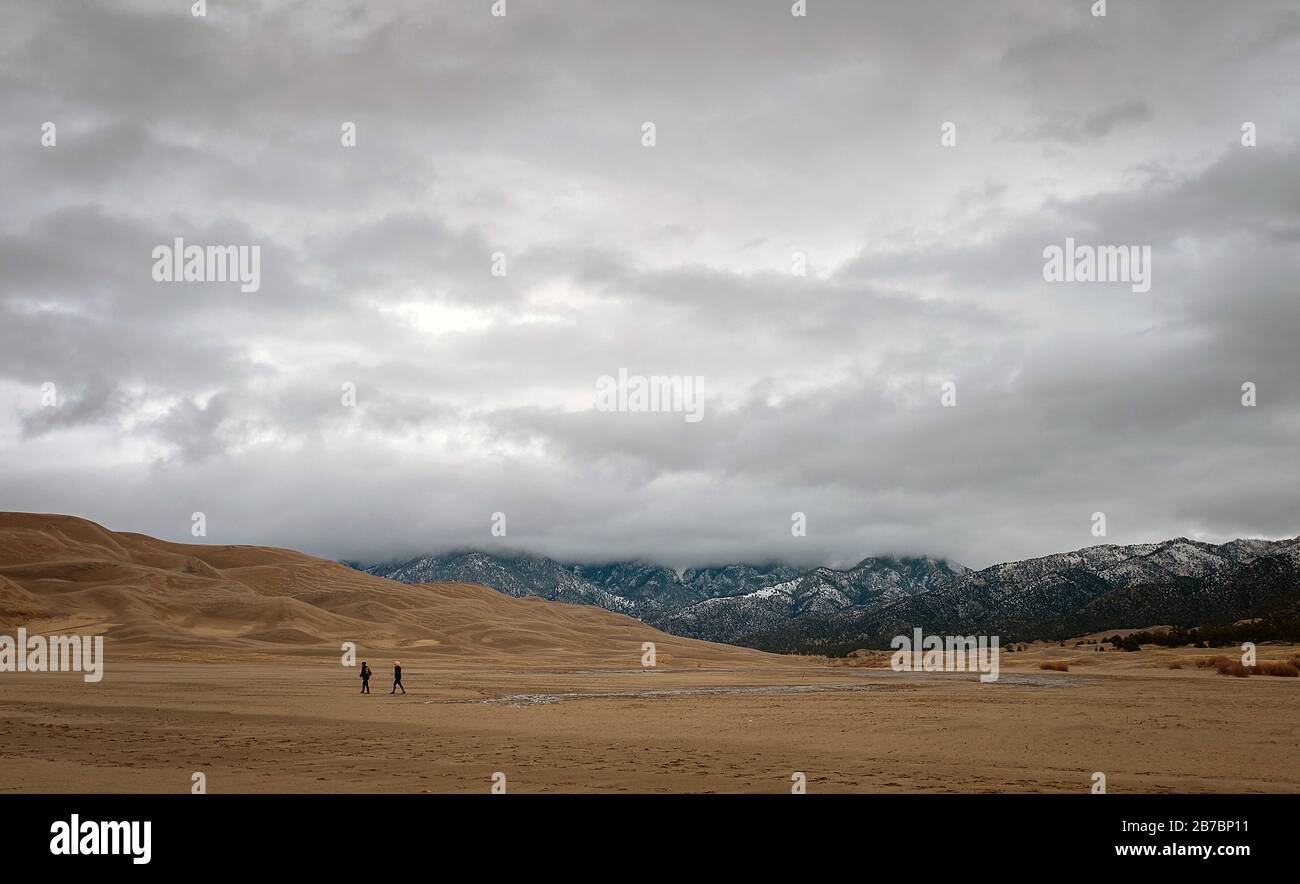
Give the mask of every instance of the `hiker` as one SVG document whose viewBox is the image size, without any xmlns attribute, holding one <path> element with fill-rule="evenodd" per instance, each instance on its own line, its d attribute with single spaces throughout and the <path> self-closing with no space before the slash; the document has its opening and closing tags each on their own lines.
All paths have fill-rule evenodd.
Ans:
<svg viewBox="0 0 1300 884">
<path fill-rule="evenodd" d="M 372 671 L 364 660 L 362 666 L 360 673 L 360 677 L 362 681 L 362 686 L 361 693 L 367 694 L 370 693 L 369 686 L 369 680 L 372 674 Z"/>
<path fill-rule="evenodd" d="M 400 686 L 404 695 L 406 692 L 401 680 L 401 666 L 400 661 L 394 661 L 394 681 L 393 688 L 390 694 L 395 693 Z"/>
</svg>

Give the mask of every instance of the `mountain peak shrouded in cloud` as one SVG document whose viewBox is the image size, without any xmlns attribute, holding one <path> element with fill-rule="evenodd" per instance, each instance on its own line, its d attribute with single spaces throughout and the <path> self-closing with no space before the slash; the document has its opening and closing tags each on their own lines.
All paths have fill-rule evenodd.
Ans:
<svg viewBox="0 0 1300 884">
<path fill-rule="evenodd" d="M 1133 545 L 1102 544 L 976 570 L 928 557 L 869 557 L 849 569 L 803 568 L 781 563 L 758 566 L 740 563 L 677 572 L 643 562 L 616 562 L 598 565 L 562 563 L 540 556 L 469 551 L 374 565 L 352 563 L 354 568 L 411 585 L 449 581 L 488 585 L 507 595 L 594 606 L 633 616 L 673 634 L 782 652 L 843 654 L 864 647 L 883 647 L 918 624 L 933 631 L 994 632 L 1010 640 L 1055 639 L 1107 629 L 1122 629 L 1159 623 L 1189 627 L 1222 625 L 1244 617 L 1293 616 L 1300 605 L 1300 538 L 1278 540 L 1240 539 L 1218 545 L 1183 538 Z"/>
<path fill-rule="evenodd" d="M 675 570 L 640 561 L 593 564 L 561 563 L 545 557 L 519 553 L 494 555 L 476 550 L 439 555 L 424 555 L 405 561 L 373 565 L 350 563 L 360 571 L 405 583 L 464 582 L 488 586 L 513 597 L 539 597 L 554 601 L 595 606 L 632 616 L 671 631 L 731 644 L 758 633 L 783 629 L 796 618 L 836 612 L 856 606 L 875 606 L 924 593 L 968 571 L 965 567 L 924 557 L 903 559 L 870 557 L 845 570 L 823 567 L 808 569 L 784 563 L 758 565 L 739 563 Z"/>
<path fill-rule="evenodd" d="M 1299 31 L 1291 2 L 1126 4 L 1097 19 L 1085 3 L 913 4 L 818 1 L 803 19 L 747 2 L 512 4 L 505 18 L 459 4 L 213 3 L 202 20 L 157 3 L 55 4 L 9 2 L 0 50 L 4 211 L 0 216 L 0 499 L 5 508 L 68 512 L 172 540 L 191 540 L 192 514 L 204 513 L 208 542 L 272 543 L 335 558 L 382 560 L 438 549 L 527 549 L 561 562 L 648 561 L 685 569 L 734 561 L 849 568 L 865 553 L 923 553 L 980 567 L 1095 544 L 1294 536 L 1300 469 L 1296 462 L 1300 249 L 1300 112 L 1291 96 Z M 1150 247 L 1151 290 L 1120 283 L 1045 282 L 1042 250 L 1070 239 L 1097 247 Z M 177 241 L 259 250 L 257 291 L 214 278 L 155 283 L 152 250 Z M 596 408 L 599 381 L 703 378 L 701 416 Z M 43 123 L 57 126 L 57 144 L 42 145 Z M 1091 534 L 1096 512 L 1106 514 L 1106 537 Z"/>
</svg>

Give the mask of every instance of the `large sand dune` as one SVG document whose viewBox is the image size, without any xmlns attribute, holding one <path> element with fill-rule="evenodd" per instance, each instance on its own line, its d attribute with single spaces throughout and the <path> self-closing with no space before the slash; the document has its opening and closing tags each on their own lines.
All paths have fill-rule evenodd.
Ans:
<svg viewBox="0 0 1300 884">
<path fill-rule="evenodd" d="M 163 659 L 253 660 L 287 654 L 337 659 L 343 641 L 355 642 L 362 654 L 430 656 L 448 662 L 509 658 L 518 665 L 572 663 L 632 666 L 640 663 L 643 642 L 654 642 L 660 662 L 680 666 L 755 663 L 771 658 L 758 652 L 669 636 L 630 618 L 591 607 L 508 597 L 486 587 L 461 583 L 408 585 L 364 574 L 337 563 L 285 549 L 172 543 L 137 534 L 112 532 L 93 522 L 63 515 L 0 513 L 0 627 L 48 633 L 69 630 L 105 634 L 112 655 Z"/>
</svg>

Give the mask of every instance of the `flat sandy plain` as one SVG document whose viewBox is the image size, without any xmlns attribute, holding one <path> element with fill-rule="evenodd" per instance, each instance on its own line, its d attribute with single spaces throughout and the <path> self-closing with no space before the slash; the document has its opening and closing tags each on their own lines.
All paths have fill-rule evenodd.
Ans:
<svg viewBox="0 0 1300 884">
<path fill-rule="evenodd" d="M 1300 705 L 1295 678 L 1231 679 L 1206 670 L 1144 669 L 1171 652 L 1143 651 L 1057 673 L 1013 663 L 995 685 L 956 675 L 897 675 L 886 670 L 812 665 L 730 669 L 522 669 L 441 666 L 403 660 L 408 695 L 390 695 L 388 672 L 378 672 L 369 695 L 360 695 L 356 675 L 337 664 L 110 662 L 103 681 L 92 686 L 73 674 L 7 676 L 0 700 L 0 790 L 29 792 L 188 792 L 193 771 L 205 772 L 209 792 L 486 792 L 493 772 L 505 772 L 510 792 L 788 792 L 792 771 L 805 771 L 810 792 L 1086 791 L 1093 771 L 1104 771 L 1114 792 L 1300 792 Z M 1052 648 L 1024 654 L 1057 660 L 1077 656 Z"/>
<path fill-rule="evenodd" d="M 1300 678 L 1230 678 L 1192 666 L 1170 670 L 1170 661 L 1224 652 L 1153 649 L 1130 653 L 1044 645 L 1002 656 L 1002 678 L 987 685 L 966 674 L 901 674 L 870 666 L 777 656 L 667 636 L 628 618 L 587 607 L 512 598 L 464 583 L 405 587 L 291 551 L 169 544 L 63 517 L 0 513 L 0 633 L 102 632 L 106 637 L 104 678 L 87 684 L 78 673 L 0 673 L 0 792 L 189 792 L 193 772 L 205 773 L 208 792 L 488 792 L 493 772 L 504 772 L 509 792 L 789 792 L 792 772 L 805 771 L 809 792 L 1087 792 L 1095 770 L 1105 772 L 1109 792 L 1300 792 Z M 375 671 L 371 695 L 361 695 L 356 671 L 340 665 L 340 642 L 351 639 Z M 408 695 L 390 695 L 392 658 L 401 658 Z M 641 667 L 641 642 L 657 642 L 659 666 Z M 1260 660 L 1287 658 L 1295 647 L 1263 645 Z M 1071 661 L 1068 673 L 1038 669 L 1045 660 Z"/>
</svg>

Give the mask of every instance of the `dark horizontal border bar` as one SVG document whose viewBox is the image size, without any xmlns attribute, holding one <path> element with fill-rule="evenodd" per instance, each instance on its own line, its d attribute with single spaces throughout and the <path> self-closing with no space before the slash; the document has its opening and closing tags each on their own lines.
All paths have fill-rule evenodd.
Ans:
<svg viewBox="0 0 1300 884">
<path fill-rule="evenodd" d="M 1294 856 L 1300 795 L 832 795 L 176 795 L 0 795 L 0 852 L 8 869 L 32 866 L 144 874 L 165 870 L 212 872 L 269 869 L 334 873 L 347 869 L 371 873 L 412 864 L 449 875 L 458 866 L 533 872 L 591 866 L 613 875 L 638 876 L 713 869 L 733 874 L 747 866 L 764 873 L 783 867 L 808 874 L 831 863 L 863 872 L 894 868 L 916 874 L 930 862 L 936 874 L 1013 869 L 1028 861 L 1050 862 L 1059 874 L 1077 862 L 1138 863 L 1184 868 L 1190 863 L 1209 863 L 1224 871 L 1261 859 L 1277 862 Z M 54 854 L 52 827 L 75 822 L 81 826 L 106 822 L 149 822 L 149 864 L 133 864 L 130 846 L 115 855 Z M 1117 849 L 1154 847 L 1156 856 L 1119 855 Z M 1216 850 L 1244 848 L 1250 855 L 1222 855 Z"/>
</svg>

